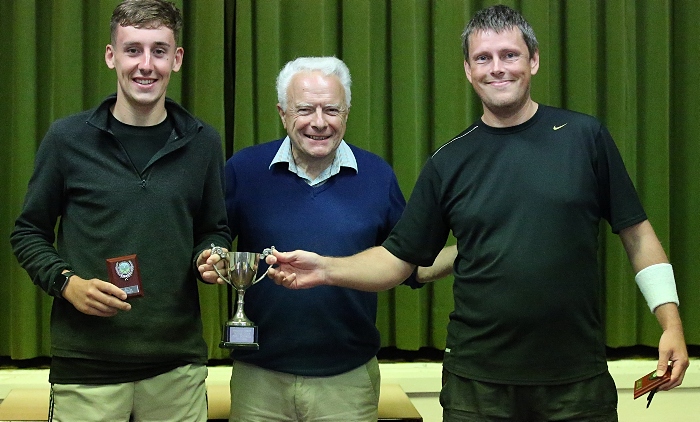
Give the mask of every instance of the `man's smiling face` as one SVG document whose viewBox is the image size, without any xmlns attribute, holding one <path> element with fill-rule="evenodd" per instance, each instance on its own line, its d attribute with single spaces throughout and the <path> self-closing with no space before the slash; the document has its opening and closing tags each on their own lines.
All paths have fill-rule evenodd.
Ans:
<svg viewBox="0 0 700 422">
<path fill-rule="evenodd" d="M 332 162 L 335 152 L 344 136 L 348 114 L 345 98 L 345 91 L 337 76 L 333 75 L 324 75 L 321 71 L 299 72 L 293 76 L 287 91 L 287 110 L 282 110 L 278 104 L 278 110 L 284 126 L 292 143 L 292 151 L 294 158 L 298 165 L 315 165 L 319 163 Z"/>
<path fill-rule="evenodd" d="M 132 111 L 145 108 L 153 108 L 164 104 L 166 92 L 172 72 L 177 72 L 181 66 L 183 54 L 183 48 L 177 47 L 172 30 L 164 26 L 153 28 L 138 28 L 131 26 L 121 26 L 117 28 L 114 44 L 107 45 L 105 57 L 108 67 L 116 70 L 118 82 L 117 95 L 118 106 Z"/>
<path fill-rule="evenodd" d="M 469 36 L 469 57 L 464 64 L 467 77 L 484 105 L 485 113 L 491 113 L 495 115 L 511 115 L 526 106 L 530 98 L 530 84 L 532 75 L 536 74 L 539 67 L 539 53 L 535 52 L 532 57 L 528 54 L 528 49 L 520 30 L 516 27 L 512 29 L 496 32 L 492 30 L 478 31 Z"/>
</svg>

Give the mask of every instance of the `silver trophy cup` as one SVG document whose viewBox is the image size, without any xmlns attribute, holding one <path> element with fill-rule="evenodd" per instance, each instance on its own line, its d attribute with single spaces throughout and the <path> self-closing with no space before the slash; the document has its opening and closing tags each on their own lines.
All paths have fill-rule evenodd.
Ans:
<svg viewBox="0 0 700 422">
<path fill-rule="evenodd" d="M 262 253 L 244 252 L 225 252 L 219 247 L 212 246 L 212 254 L 218 254 L 224 266 L 221 270 L 215 265 L 214 268 L 219 277 L 230 285 L 236 290 L 237 298 L 236 311 L 232 319 L 225 323 L 220 347 L 234 349 L 238 348 L 259 349 L 258 338 L 258 328 L 244 313 L 244 294 L 247 289 L 264 278 L 265 274 L 256 279 L 259 262 L 271 254 L 274 247 L 265 249 Z"/>
</svg>

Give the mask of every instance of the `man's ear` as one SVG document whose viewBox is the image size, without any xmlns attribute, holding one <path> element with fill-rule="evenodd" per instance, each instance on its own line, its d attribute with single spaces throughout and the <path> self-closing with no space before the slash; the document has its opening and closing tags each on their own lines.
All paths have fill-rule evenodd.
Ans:
<svg viewBox="0 0 700 422">
<path fill-rule="evenodd" d="M 466 76 L 470 83 L 472 82 L 471 71 L 471 69 L 468 61 L 465 58 L 464 63 L 464 68 Z"/>
<path fill-rule="evenodd" d="M 530 59 L 531 73 L 531 75 L 535 75 L 537 72 L 539 68 L 539 52 L 540 51 L 536 50 L 533 55 Z"/>
<path fill-rule="evenodd" d="M 278 113 L 280 117 L 284 128 L 286 129 L 285 111 L 282 108 L 280 103 L 278 103 L 277 106 Z"/>
<path fill-rule="evenodd" d="M 114 52 L 113 48 L 111 44 L 106 45 L 105 56 L 105 61 L 108 67 L 108 68 L 113 69 L 115 68 L 114 61 Z"/>
<path fill-rule="evenodd" d="M 184 55 L 184 48 L 182 47 L 177 47 L 175 54 L 174 62 L 173 64 L 173 68 L 172 68 L 174 72 L 178 72 L 181 68 Z"/>
</svg>

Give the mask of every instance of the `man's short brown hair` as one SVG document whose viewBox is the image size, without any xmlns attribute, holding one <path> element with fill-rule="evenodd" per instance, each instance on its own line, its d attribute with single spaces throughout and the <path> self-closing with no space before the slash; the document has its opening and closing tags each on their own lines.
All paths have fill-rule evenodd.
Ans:
<svg viewBox="0 0 700 422">
<path fill-rule="evenodd" d="M 182 16 L 180 10 L 171 2 L 163 0 L 125 0 L 117 6 L 113 12 L 111 20 L 111 43 L 114 44 L 116 40 L 116 33 L 119 26 L 132 26 L 138 28 L 157 28 L 164 26 L 172 30 L 173 32 L 176 44 L 179 44 L 179 36 L 183 25 Z"/>
</svg>

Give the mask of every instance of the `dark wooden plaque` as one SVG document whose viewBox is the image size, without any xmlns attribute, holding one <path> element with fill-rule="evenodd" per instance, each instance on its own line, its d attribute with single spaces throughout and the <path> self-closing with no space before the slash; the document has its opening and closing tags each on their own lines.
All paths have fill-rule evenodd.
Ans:
<svg viewBox="0 0 700 422">
<path fill-rule="evenodd" d="M 134 297 L 139 297 L 144 295 L 141 280 L 138 262 L 136 254 L 106 259 L 106 261 L 109 277 L 109 281 L 127 293 L 127 299 Z"/>
</svg>

